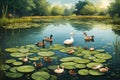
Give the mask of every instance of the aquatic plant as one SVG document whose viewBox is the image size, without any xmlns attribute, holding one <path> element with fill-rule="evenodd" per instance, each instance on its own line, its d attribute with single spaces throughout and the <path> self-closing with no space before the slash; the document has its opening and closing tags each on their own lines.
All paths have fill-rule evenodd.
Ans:
<svg viewBox="0 0 120 80">
<path fill-rule="evenodd" d="M 114 50 L 116 58 L 117 63 L 120 63 L 120 37 L 117 36 L 116 39 L 113 44 L 114 46 Z"/>
</svg>

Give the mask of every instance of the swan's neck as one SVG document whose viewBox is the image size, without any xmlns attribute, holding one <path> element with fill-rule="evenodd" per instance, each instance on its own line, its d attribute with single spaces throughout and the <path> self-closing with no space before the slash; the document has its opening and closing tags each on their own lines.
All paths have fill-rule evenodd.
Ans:
<svg viewBox="0 0 120 80">
<path fill-rule="evenodd" d="M 73 36 L 71 36 L 71 40 L 74 41 Z"/>
</svg>

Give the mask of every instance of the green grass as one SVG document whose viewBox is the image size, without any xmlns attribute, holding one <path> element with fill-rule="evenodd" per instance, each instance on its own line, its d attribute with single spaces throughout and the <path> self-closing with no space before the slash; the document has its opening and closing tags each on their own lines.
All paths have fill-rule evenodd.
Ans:
<svg viewBox="0 0 120 80">
<path fill-rule="evenodd" d="M 31 22 L 33 20 L 30 18 L 15 18 L 11 19 L 5 18 L 0 18 L 0 26 L 4 26 L 8 24 L 16 23 L 27 22 Z"/>
</svg>

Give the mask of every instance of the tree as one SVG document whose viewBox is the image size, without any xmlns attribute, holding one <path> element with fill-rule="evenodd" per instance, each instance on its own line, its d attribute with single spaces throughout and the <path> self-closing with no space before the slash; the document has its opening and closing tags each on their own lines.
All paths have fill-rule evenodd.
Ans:
<svg viewBox="0 0 120 80">
<path fill-rule="evenodd" d="M 76 11 L 74 12 L 78 15 L 93 15 L 95 13 L 96 9 L 94 5 L 90 2 L 86 0 L 84 1 L 79 1 L 75 6 Z"/>
<path fill-rule="evenodd" d="M 112 2 L 108 8 L 109 8 L 109 12 L 110 16 L 115 17 L 113 16 L 120 17 L 120 9 L 119 11 L 120 7 L 120 0 L 115 0 L 115 2 Z"/>
<path fill-rule="evenodd" d="M 72 15 L 74 11 L 74 6 L 73 6 L 69 9 L 70 8 L 65 8 L 64 11 L 64 15 L 67 16 Z"/>
<path fill-rule="evenodd" d="M 93 15 L 96 11 L 95 7 L 93 6 L 95 5 L 86 4 L 88 5 L 86 5 L 80 10 L 80 14 L 83 15 Z"/>
<path fill-rule="evenodd" d="M 51 14 L 52 12 L 52 15 L 56 16 L 57 15 L 64 15 L 64 8 L 62 6 L 56 5 L 57 6 L 53 6 L 52 10 Z"/>
<path fill-rule="evenodd" d="M 50 15 L 51 13 L 51 11 L 49 3 L 45 0 L 34 0 L 35 5 L 35 9 L 33 9 L 34 15 L 40 15 L 41 16 L 46 15 Z"/>
</svg>

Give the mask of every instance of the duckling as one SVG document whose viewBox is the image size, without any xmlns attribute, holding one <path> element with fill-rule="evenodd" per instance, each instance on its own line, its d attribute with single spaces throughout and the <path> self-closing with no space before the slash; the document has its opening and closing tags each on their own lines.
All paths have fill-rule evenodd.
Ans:
<svg viewBox="0 0 120 80">
<path fill-rule="evenodd" d="M 92 69 L 99 69 L 104 66 L 101 64 L 98 65 L 94 66 L 93 65 Z"/>
<path fill-rule="evenodd" d="M 54 41 L 52 39 L 53 35 L 50 35 L 50 37 L 45 37 L 44 40 L 50 42 Z"/>
<path fill-rule="evenodd" d="M 24 62 L 28 62 L 28 58 L 29 59 L 27 55 L 23 58 L 22 62 L 23 61 Z"/>
<path fill-rule="evenodd" d="M 86 36 L 84 37 L 85 41 L 94 41 L 94 36 L 87 36 L 87 33 L 86 32 L 82 33 Z"/>
<path fill-rule="evenodd" d="M 43 58 L 45 62 L 52 62 L 52 59 L 49 57 L 45 57 Z"/>
<path fill-rule="evenodd" d="M 43 38 L 42 42 L 40 42 L 36 43 L 37 46 L 41 46 L 41 47 L 45 48 L 45 42 Z"/>
<path fill-rule="evenodd" d="M 59 64 L 57 67 L 58 68 L 54 70 L 54 72 L 59 74 L 64 72 L 64 67 L 60 68 Z"/>
<path fill-rule="evenodd" d="M 44 66 L 43 65 L 43 63 L 41 62 L 37 64 L 38 63 L 34 62 L 33 63 L 36 68 Z"/>
<path fill-rule="evenodd" d="M 108 72 L 109 68 L 107 67 L 103 68 L 99 68 L 99 71 L 102 72 Z"/>
<path fill-rule="evenodd" d="M 77 74 L 75 70 L 69 70 L 69 74 L 74 75 L 76 75 Z"/>
<path fill-rule="evenodd" d="M 73 49 L 70 50 L 66 53 L 71 54 L 72 54 L 76 51 Z"/>
<path fill-rule="evenodd" d="M 88 50 L 93 51 L 94 51 L 94 47 L 92 47 Z"/>
</svg>

